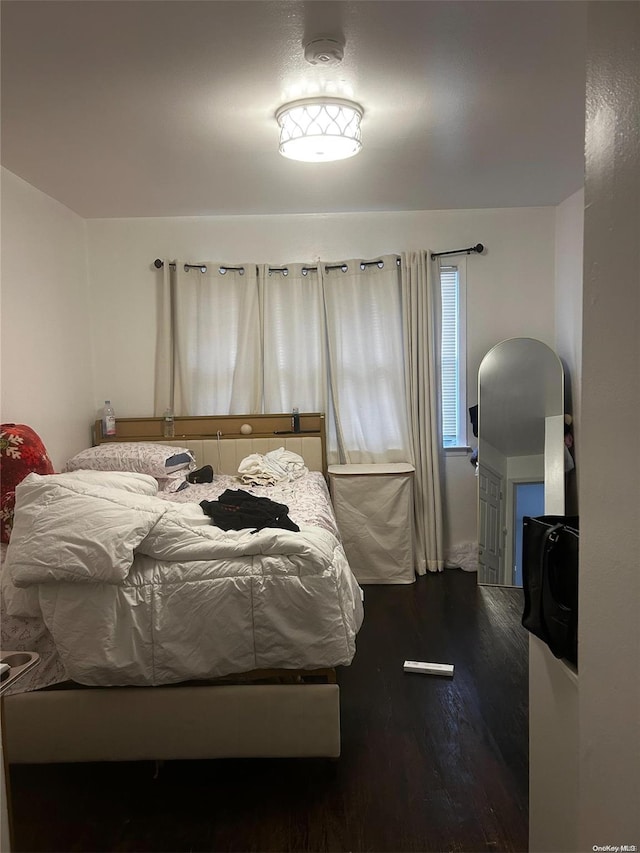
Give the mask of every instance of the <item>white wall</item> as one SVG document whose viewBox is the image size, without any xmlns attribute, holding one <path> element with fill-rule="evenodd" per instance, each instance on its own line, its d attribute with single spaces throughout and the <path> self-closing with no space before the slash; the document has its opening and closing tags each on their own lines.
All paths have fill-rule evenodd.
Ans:
<svg viewBox="0 0 640 853">
<path fill-rule="evenodd" d="M 2 422 L 24 423 L 32 427 L 43 440 L 57 469 L 74 453 L 87 445 L 90 436 L 89 425 L 94 416 L 87 279 L 85 222 L 79 216 L 3 168 L 1 175 L 2 185 L 2 258 L 1 353 L 2 381 L 0 407 Z"/>
<path fill-rule="evenodd" d="M 606 849 L 640 844 L 640 621 L 637 613 L 640 590 L 640 456 L 636 450 L 640 405 L 640 142 L 636 131 L 640 109 L 640 63 L 637 46 L 640 41 L 640 7 L 637 3 L 588 3 L 585 193 L 570 197 L 557 211 L 557 349 L 572 376 L 580 523 L 579 675 L 561 663 L 533 636 L 530 642 L 530 846 L 532 853 Z M 584 244 L 584 280 L 577 249 Z"/>
<path fill-rule="evenodd" d="M 529 680 L 530 757 L 529 762 L 530 788 L 529 816 L 530 820 L 530 850 L 534 853 L 541 851 L 579 850 L 577 818 L 579 805 L 578 726 L 578 678 L 566 665 L 554 658 L 546 646 L 535 638 L 530 637 Z M 581 388 L 582 372 L 582 324 L 584 193 L 582 189 L 556 207 L 555 287 L 556 337 L 555 348 L 564 365 L 567 408 L 574 416 L 575 455 L 578 470 L 580 457 Z M 579 474 L 577 470 L 567 478 L 567 514 L 577 514 L 577 480 Z"/>
<path fill-rule="evenodd" d="M 580 739 L 580 722 L 578 704 L 578 676 L 563 662 L 556 659 L 542 641 L 531 634 L 529 643 L 529 852 L 534 853 L 586 853 L 599 841 L 599 834 L 588 846 L 580 847 L 578 818 L 580 801 L 578 756 Z"/>
<path fill-rule="evenodd" d="M 640 118 L 640 4 L 591 2 L 588 6 L 585 217 L 580 482 L 579 502 L 581 519 L 579 673 L 580 767 L 580 849 L 588 850 L 600 843 L 640 845 L 640 617 L 640 457 L 637 446 L 640 400 L 640 145 L 638 130 Z"/>
<path fill-rule="evenodd" d="M 530 336 L 554 346 L 554 242 L 555 210 L 551 208 L 316 215 L 94 220 L 87 221 L 90 279 L 95 352 L 95 407 L 109 396 L 119 416 L 143 416 L 153 412 L 153 400 L 156 272 L 151 264 L 155 258 L 232 263 L 258 262 L 279 265 L 287 262 L 363 258 L 420 248 L 441 251 L 483 243 L 487 247 L 484 256 L 469 256 L 467 261 L 469 406 L 477 402 L 477 370 L 486 351 L 505 337 Z M 466 455 L 451 455 L 445 461 L 446 545 L 476 540 L 476 478 Z"/>
</svg>

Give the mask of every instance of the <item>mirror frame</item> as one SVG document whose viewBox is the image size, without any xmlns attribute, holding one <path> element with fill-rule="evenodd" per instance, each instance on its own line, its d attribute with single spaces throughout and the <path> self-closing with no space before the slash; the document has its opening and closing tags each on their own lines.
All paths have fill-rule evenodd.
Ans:
<svg viewBox="0 0 640 853">
<path fill-rule="evenodd" d="M 478 564 L 478 583 L 513 587 L 509 578 L 513 576 L 515 532 L 513 517 L 515 485 L 524 481 L 544 482 L 544 514 L 563 515 L 565 510 L 564 429 L 564 370 L 560 358 L 547 344 L 532 338 L 509 338 L 493 346 L 483 358 L 478 371 L 478 457 L 477 462 Z M 509 475 L 509 469 L 517 465 L 517 459 L 539 472 L 528 477 Z M 485 462 L 483 466 L 483 424 L 495 445 L 485 439 Z M 496 579 L 490 578 L 489 565 L 497 574 Z M 506 564 L 509 553 L 511 566 Z"/>
</svg>

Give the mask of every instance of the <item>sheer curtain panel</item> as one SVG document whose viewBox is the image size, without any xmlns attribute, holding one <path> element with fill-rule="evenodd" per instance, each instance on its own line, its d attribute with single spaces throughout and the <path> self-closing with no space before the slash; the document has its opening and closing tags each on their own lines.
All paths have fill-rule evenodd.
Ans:
<svg viewBox="0 0 640 853">
<path fill-rule="evenodd" d="M 174 362 L 173 351 L 174 347 L 173 334 L 173 290 L 175 277 L 169 260 L 165 259 L 163 265 L 157 273 L 156 296 L 156 339 L 154 405 L 154 413 L 156 417 L 163 415 L 168 407 L 174 409 Z"/>
<path fill-rule="evenodd" d="M 173 387 L 172 407 L 175 413 L 192 415 L 256 413 L 262 411 L 262 379 L 259 295 L 255 264 L 233 265 L 238 269 L 228 269 L 217 263 L 207 262 L 202 265 L 207 271 L 187 267 L 183 262 L 176 262 L 175 268 L 166 263 L 161 287 L 158 320 L 159 341 L 156 361 L 157 379 Z M 156 415 L 162 414 L 162 406 L 167 393 L 156 391 Z M 171 339 L 168 343 L 164 337 L 168 330 Z"/>
<path fill-rule="evenodd" d="M 402 312 L 405 380 L 408 428 L 410 432 L 415 473 L 414 511 L 415 521 L 416 569 L 418 574 L 444 570 L 442 497 L 441 478 L 442 433 L 439 398 L 440 308 L 439 290 L 428 250 L 401 254 Z"/>
<path fill-rule="evenodd" d="M 326 337 L 322 285 L 317 266 L 290 264 L 283 268 L 266 266 L 260 268 L 260 294 L 262 313 L 264 400 L 264 410 L 268 413 L 289 412 L 295 406 L 301 411 L 327 412 Z"/>
<path fill-rule="evenodd" d="M 400 272 L 396 256 L 388 255 L 375 262 L 350 260 L 340 264 L 327 264 L 322 270 L 327 332 L 330 386 L 337 446 L 334 461 L 349 463 L 411 462 L 412 453 L 406 419 L 406 408 L 403 366 L 403 340 Z"/>
</svg>

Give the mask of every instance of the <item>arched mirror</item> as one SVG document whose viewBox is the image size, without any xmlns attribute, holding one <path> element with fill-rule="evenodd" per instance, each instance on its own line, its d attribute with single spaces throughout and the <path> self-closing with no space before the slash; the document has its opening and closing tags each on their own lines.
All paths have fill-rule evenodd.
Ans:
<svg viewBox="0 0 640 853">
<path fill-rule="evenodd" d="M 512 338 L 493 347 L 482 360 L 479 370 L 478 402 L 478 522 L 479 561 L 478 583 L 522 586 L 522 562 L 521 551 L 522 517 L 546 514 L 564 514 L 564 373 L 560 359 L 545 343 L 529 338 Z"/>
</svg>

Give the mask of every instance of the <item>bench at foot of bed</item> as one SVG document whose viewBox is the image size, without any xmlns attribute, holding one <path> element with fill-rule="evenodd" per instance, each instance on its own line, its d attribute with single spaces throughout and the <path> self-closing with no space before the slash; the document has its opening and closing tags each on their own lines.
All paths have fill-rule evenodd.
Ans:
<svg viewBox="0 0 640 853">
<path fill-rule="evenodd" d="M 335 683 L 302 682 L 297 684 L 277 683 L 259 683 L 156 687 L 99 688 L 42 690 L 3 697 L 3 737 L 7 760 L 11 763 L 36 763 L 230 758 L 239 757 L 338 757 L 340 753 L 339 686 Z"/>
</svg>

